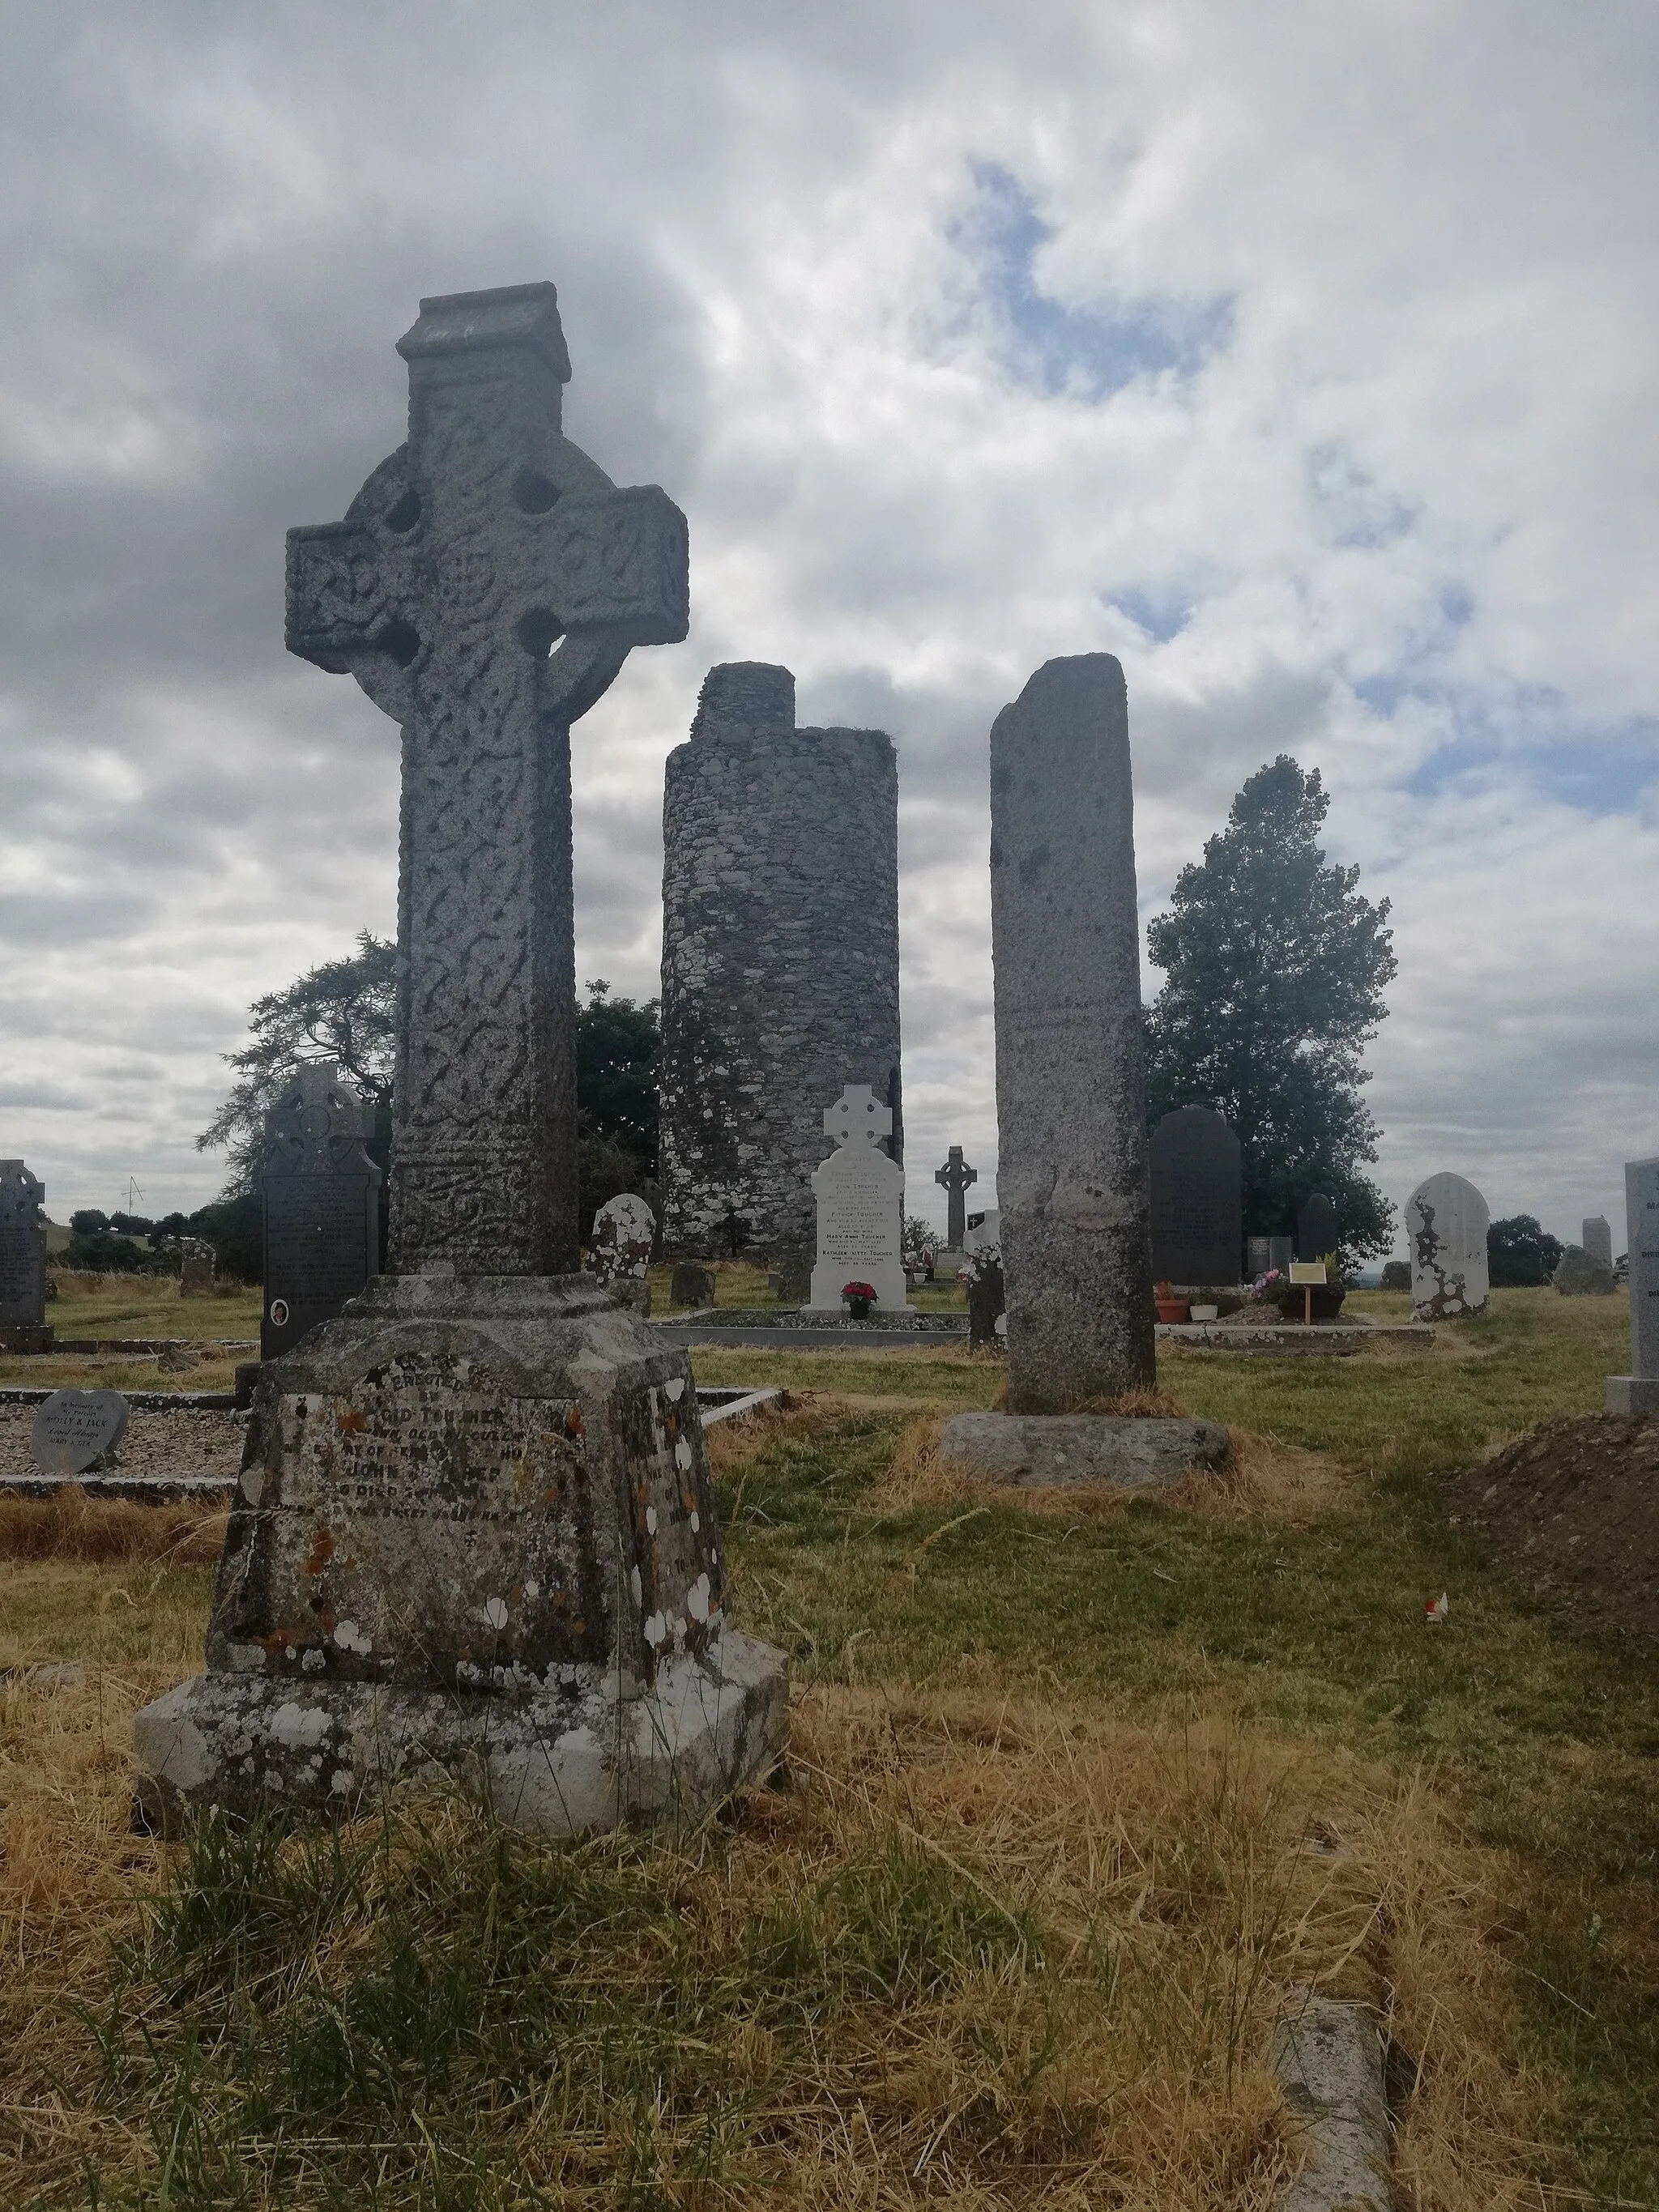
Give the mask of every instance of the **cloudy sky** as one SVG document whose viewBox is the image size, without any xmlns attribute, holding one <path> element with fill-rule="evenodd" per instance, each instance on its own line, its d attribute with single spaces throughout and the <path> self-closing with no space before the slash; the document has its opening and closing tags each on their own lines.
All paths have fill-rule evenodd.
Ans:
<svg viewBox="0 0 1659 2212">
<path fill-rule="evenodd" d="M 155 1213 L 213 1195 L 222 1165 L 194 1152 L 252 998 L 394 921 L 397 732 L 356 689 L 283 654 L 283 530 L 335 517 L 402 431 L 406 376 L 392 348 L 422 295 L 552 277 L 574 365 L 565 427 L 619 483 L 660 482 L 690 519 L 693 625 L 684 645 L 640 653 L 575 733 L 580 975 L 648 994 L 659 961 L 661 769 L 713 662 L 763 658 L 797 672 L 801 718 L 884 726 L 900 747 L 906 1101 L 914 1197 L 952 1139 L 994 1180 L 985 750 L 992 716 L 1048 656 L 1105 648 L 1122 658 L 1131 693 L 1143 910 L 1154 913 L 1248 773 L 1283 749 L 1325 772 L 1331 850 L 1392 902 L 1401 971 L 1371 1064 L 1390 1194 L 1446 1166 L 1566 1237 L 1598 1209 L 1623 1233 L 1621 1160 L 1659 1151 L 1659 657 L 1656 653 L 1659 15 L 1648 0 L 847 0 L 817 9 L 752 0 L 159 1 L 6 0 L 0 180 L 0 1147 L 45 1176 L 51 1213 L 122 1201 L 132 1176 Z"/>
</svg>

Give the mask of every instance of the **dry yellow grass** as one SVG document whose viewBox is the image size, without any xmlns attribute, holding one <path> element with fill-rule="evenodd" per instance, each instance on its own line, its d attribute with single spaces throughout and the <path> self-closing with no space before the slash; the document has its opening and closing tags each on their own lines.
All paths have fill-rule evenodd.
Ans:
<svg viewBox="0 0 1659 2212">
<path fill-rule="evenodd" d="M 228 1520 L 227 1510 L 205 1511 L 200 1504 L 185 1501 L 153 1504 L 89 1498 L 79 1484 L 64 1484 L 48 1499 L 37 1500 L 0 1493 L 0 1559 L 60 1559 L 91 1561 L 170 1561 L 174 1564 L 213 1564 L 222 1548 Z"/>
<path fill-rule="evenodd" d="M 678 1844 L 608 1839 L 584 1848 L 587 1879 L 620 1897 L 633 1875 L 673 1902 L 668 1929 L 619 1913 L 608 1927 L 568 1929 L 538 1963 L 562 1989 L 564 2052 L 550 2046 L 546 2094 L 510 2099 L 481 2120 L 501 2203 L 608 2204 L 640 2147 L 638 2112 L 608 2094 L 599 2042 L 630 2035 L 688 1959 L 706 1960 L 708 2010 L 694 2024 L 702 2057 L 742 2099 L 743 2122 L 721 2152 L 728 2202 L 773 2205 L 1012 2204 L 1265 2212 L 1299 2153 L 1266 2063 L 1273 2021 L 1298 1985 L 1317 1985 L 1373 2004 L 1393 2040 L 1404 2097 L 1397 2154 L 1411 2203 L 1428 2212 L 1497 2212 L 1539 2199 L 1522 2177 L 1538 2091 L 1505 2050 L 1506 1969 L 1482 1936 L 1502 1892 L 1502 1869 L 1451 1834 L 1426 1788 L 1301 1753 L 1221 1717 L 1175 1736 L 1042 1705 L 846 1692 L 813 1694 L 794 1713 L 791 1789 L 757 1798 L 742 1821 Z M 8 1803 L 0 1913 L 12 1975 L 0 2012 L 12 2082 L 0 2119 L 0 2201 L 76 2202 L 82 2161 L 134 2182 L 158 2163 L 144 2115 L 101 2094 L 94 2019 L 107 1984 L 107 1936 L 138 1927 L 137 1893 L 153 1887 L 168 1855 L 125 1833 L 125 1739 L 132 1705 L 159 1686 L 153 1670 L 126 1671 L 76 1698 L 7 1692 L 0 1726 L 41 1778 L 25 1802 Z M 487 1844 L 482 1814 L 453 1802 L 414 1802 L 296 1973 L 329 2002 L 373 1967 L 390 1920 L 428 1926 L 441 1950 L 447 1880 L 464 1892 Z M 658 2202 L 695 2203 L 707 2131 L 665 2045 L 646 2151 Z M 310 2145 L 246 2147 L 251 2206 L 320 2207 L 353 2144 L 313 2125 Z M 137 1987 L 128 2027 L 167 2048 L 185 2027 L 177 2002 Z M 836 2003 L 801 2021 L 805 1955 L 853 1960 Z M 423 2155 L 414 2130 L 388 2154 L 391 2175 Z M 280 2011 L 289 1972 L 264 1983 L 258 2003 Z M 571 2007 L 590 2006 L 591 2063 Z M 912 1940 L 915 1975 L 892 1963 Z"/>
<path fill-rule="evenodd" d="M 215 2149 L 200 2172 L 170 2178 L 171 2204 L 305 2211 L 342 2202 L 426 2206 L 652 2205 L 1053 2207 L 1059 2212 L 1267 2212 L 1299 2148 L 1266 2064 L 1274 2017 L 1309 1984 L 1371 2004 L 1390 2039 L 1402 2200 L 1422 2212 L 1503 2212 L 1576 2201 L 1528 2178 L 1559 2126 L 1555 2080 L 1530 2071 L 1510 1945 L 1514 1865 L 1462 1834 L 1431 1771 L 1392 1771 L 1247 1710 L 1237 1681 L 1186 1696 L 1182 1725 L 1151 1720 L 1152 1702 L 945 1689 L 820 1684 L 797 1698 L 790 1784 L 696 1837 L 499 1848 L 481 1814 L 455 1801 L 415 1800 L 356 1832 L 362 1876 L 233 1991 L 192 1995 L 204 1971 L 155 1920 L 132 1977 L 112 1981 L 109 1940 L 142 1938 L 145 1896 L 179 1875 L 179 1853 L 129 1835 L 126 1778 L 132 1711 L 198 1664 L 208 1576 L 175 1564 L 217 1547 L 198 1510 L 89 1507 L 71 1498 L 14 1522 L 0 1659 L 79 1658 L 78 1682 L 0 1682 L 0 2204 L 84 2203 L 83 2167 L 151 2191 L 185 2118 Z M 446 2002 L 467 2021 L 413 2112 L 317 2101 L 271 2130 L 272 2100 L 322 2095 L 298 2061 L 386 1979 L 393 1942 L 412 1944 L 428 1977 L 404 2028 L 419 2050 L 368 2054 L 391 2081 L 426 2063 Z M 1230 1468 L 1161 1498 L 1182 1516 L 1291 1531 L 1346 1510 L 1363 1479 L 1328 1456 L 1236 1429 Z M 937 1412 L 908 1422 L 881 1477 L 848 1509 L 862 1527 L 919 1510 L 945 1516 L 910 1557 L 994 1508 L 1073 1521 L 1132 1512 L 1127 1500 L 992 1489 L 941 1467 Z M 817 1449 L 847 1404 L 826 1393 L 767 1421 L 716 1428 L 710 1451 L 739 1522 L 746 1474 Z M 296 1881 L 320 1864 L 301 1838 L 281 1855 Z M 99 2021 L 125 2031 L 128 2055 L 112 2069 Z M 154 1560 L 121 1550 L 137 1515 Z M 519 1947 L 481 1969 L 505 1927 Z M 470 2195 L 455 2177 L 470 2158 L 483 2178 Z"/>
</svg>

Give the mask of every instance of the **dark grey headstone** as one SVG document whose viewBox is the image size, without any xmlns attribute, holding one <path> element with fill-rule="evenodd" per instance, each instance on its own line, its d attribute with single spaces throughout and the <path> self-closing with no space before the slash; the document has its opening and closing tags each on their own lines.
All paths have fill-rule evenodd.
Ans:
<svg viewBox="0 0 1659 2212">
<path fill-rule="evenodd" d="M 380 1170 L 366 1152 L 369 1110 L 333 1061 L 319 1061 L 297 1067 L 266 1118 L 261 1179 L 264 1214 L 264 1304 L 261 1324 L 261 1358 L 271 1360 L 289 1351 L 310 1328 L 335 1317 L 378 1271 Z"/>
<path fill-rule="evenodd" d="M 1314 1193 L 1304 1201 L 1297 1213 L 1297 1258 L 1305 1263 L 1319 1261 L 1338 1248 L 1339 1231 L 1335 1208 L 1331 1200 L 1324 1194 Z"/>
<path fill-rule="evenodd" d="M 288 647 L 330 672 L 346 672 L 404 729 L 398 1060 L 390 1196 L 390 1270 L 406 1274 L 448 1263 L 459 1274 L 537 1275 L 573 1272 L 579 1262 L 569 726 L 605 693 L 632 647 L 684 638 L 689 623 L 685 518 L 658 487 L 620 489 L 562 433 L 562 386 L 572 373 L 551 283 L 428 299 L 398 349 L 410 367 L 410 439 L 368 476 L 343 521 L 289 533 Z"/>
<path fill-rule="evenodd" d="M 128 1401 L 118 1391 L 65 1389 L 56 1392 L 40 1407 L 32 1428 L 31 1446 L 35 1462 L 45 1473 L 73 1476 L 91 1468 L 118 1446 L 128 1424 Z"/>
<path fill-rule="evenodd" d="M 0 1160 L 0 1329 L 25 1332 L 44 1328 L 46 1298 L 46 1241 L 42 1212 L 44 1187 L 21 1159 Z"/>
<path fill-rule="evenodd" d="M 998 716 L 990 734 L 991 880 L 1001 1256 L 1008 1286 L 1009 1407 L 1017 1413 L 1055 1413 L 1155 1380 L 1155 1336 L 1147 1241 L 1145 1076 L 1129 734 L 1122 668 L 1109 654 L 1093 653 L 1049 660 Z"/>
<path fill-rule="evenodd" d="M 969 1278 L 967 1292 L 970 1346 L 989 1346 L 1002 1342 L 1004 1332 L 997 1327 L 1006 1312 L 1006 1294 L 1003 1271 L 1000 1261 L 993 1259 L 975 1268 Z"/>
<path fill-rule="evenodd" d="M 1238 1140 L 1220 1114 L 1196 1105 L 1179 1108 L 1162 1117 L 1150 1139 L 1150 1170 L 1152 1267 L 1154 1279 L 1188 1285 L 1221 1285 L 1238 1281 L 1243 1246 L 1241 1152 Z"/>
<path fill-rule="evenodd" d="M 180 1293 L 184 1296 L 210 1296 L 214 1291 L 216 1273 L 216 1252 L 212 1243 L 204 1239 L 185 1238 L 181 1243 Z"/>
</svg>

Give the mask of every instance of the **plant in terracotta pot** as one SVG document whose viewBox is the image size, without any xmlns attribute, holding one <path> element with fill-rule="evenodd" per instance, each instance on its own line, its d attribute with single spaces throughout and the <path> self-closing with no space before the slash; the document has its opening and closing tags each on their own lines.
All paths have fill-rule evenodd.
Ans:
<svg viewBox="0 0 1659 2212">
<path fill-rule="evenodd" d="M 1154 1299 L 1158 1320 L 1161 1322 L 1172 1324 L 1182 1323 L 1188 1320 L 1189 1310 L 1188 1302 L 1176 1297 L 1173 1283 L 1164 1280 L 1154 1284 Z"/>
<path fill-rule="evenodd" d="M 847 1303 L 850 1316 L 857 1321 L 868 1317 L 872 1307 L 877 1301 L 878 1295 L 873 1286 L 867 1282 L 854 1281 L 843 1285 L 842 1295 Z"/>
</svg>

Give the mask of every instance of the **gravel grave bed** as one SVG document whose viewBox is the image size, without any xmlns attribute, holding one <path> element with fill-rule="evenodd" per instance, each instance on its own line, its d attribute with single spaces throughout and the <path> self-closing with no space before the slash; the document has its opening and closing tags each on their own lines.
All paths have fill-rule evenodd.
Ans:
<svg viewBox="0 0 1659 2212">
<path fill-rule="evenodd" d="M 117 1457 L 118 1472 L 134 1474 L 222 1474 L 228 1481 L 240 1469 L 246 1426 L 245 1418 L 226 1412 L 183 1408 L 161 1412 L 132 1411 Z M 0 1406 L 0 1481 L 9 1474 L 37 1474 L 29 1440 L 38 1408 L 33 1406 Z"/>
</svg>

